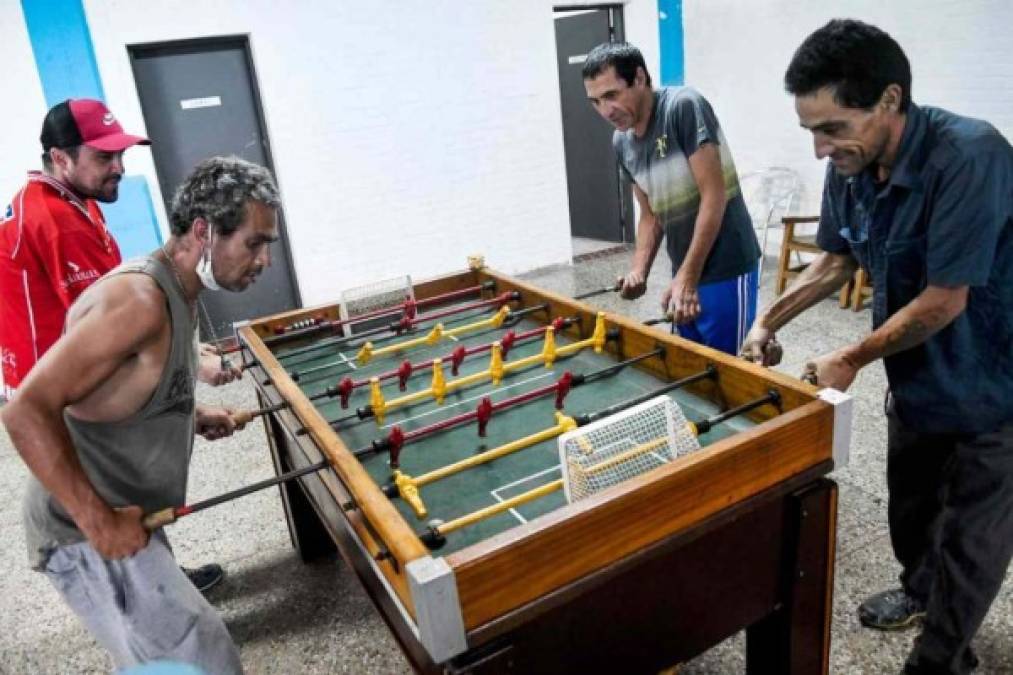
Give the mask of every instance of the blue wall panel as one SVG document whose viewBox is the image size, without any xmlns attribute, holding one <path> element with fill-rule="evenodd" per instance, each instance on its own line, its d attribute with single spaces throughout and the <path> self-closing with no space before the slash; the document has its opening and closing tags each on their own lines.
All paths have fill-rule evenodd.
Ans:
<svg viewBox="0 0 1013 675">
<path fill-rule="evenodd" d="M 124 259 L 146 255 L 162 243 L 147 182 L 143 176 L 125 176 L 119 186 L 119 197 L 116 203 L 101 205 L 109 229 L 119 246 Z"/>
<path fill-rule="evenodd" d="M 94 55 L 90 34 L 81 0 L 22 0 L 22 6 L 30 40 L 47 104 L 50 107 L 68 98 L 91 98 L 104 100 L 104 94 Z"/>
<path fill-rule="evenodd" d="M 105 99 L 82 0 L 22 0 L 22 6 L 29 37 L 47 105 L 50 107 L 69 98 Z M 102 205 L 110 230 L 117 241 L 125 259 L 149 252 L 161 244 L 161 238 L 146 179 L 141 176 L 124 176 L 119 188 L 119 198 L 116 203 Z M 126 152 L 140 152 L 135 149 Z"/>
<path fill-rule="evenodd" d="M 684 84 L 684 39 L 682 15 L 682 0 L 658 0 L 659 20 L 659 33 L 661 72 L 660 77 L 662 86 L 676 86 Z"/>
</svg>

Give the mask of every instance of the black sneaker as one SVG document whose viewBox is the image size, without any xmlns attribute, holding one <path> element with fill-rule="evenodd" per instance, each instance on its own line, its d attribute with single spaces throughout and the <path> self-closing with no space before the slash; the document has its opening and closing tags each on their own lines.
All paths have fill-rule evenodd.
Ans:
<svg viewBox="0 0 1013 675">
<path fill-rule="evenodd" d="M 188 568 L 181 566 L 181 569 L 190 581 L 201 593 L 205 593 L 222 581 L 224 577 L 224 571 L 222 567 L 215 563 L 210 563 L 197 568 Z"/>
<path fill-rule="evenodd" d="M 901 589 L 893 589 L 873 595 L 859 605 L 858 613 L 860 621 L 864 626 L 882 630 L 897 630 L 906 628 L 912 625 L 926 615 L 924 603 L 913 598 Z"/>
</svg>

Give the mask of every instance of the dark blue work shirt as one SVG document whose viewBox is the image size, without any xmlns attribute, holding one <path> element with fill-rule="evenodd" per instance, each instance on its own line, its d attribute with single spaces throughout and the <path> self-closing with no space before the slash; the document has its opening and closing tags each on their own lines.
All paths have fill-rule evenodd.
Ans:
<svg viewBox="0 0 1013 675">
<path fill-rule="evenodd" d="M 828 166 L 817 242 L 826 252 L 851 253 L 873 278 L 872 320 L 874 330 L 920 294 L 928 286 L 969 287 L 966 310 L 951 323 L 919 345 L 885 358 L 885 367 L 898 414 L 906 425 L 923 432 L 985 432 L 1013 421 L 1013 150 L 1008 141 L 990 124 L 931 107 L 919 108 L 911 103 L 893 171 L 885 183 L 877 184 L 868 170 L 851 178 L 838 175 L 832 164 Z"/>
</svg>

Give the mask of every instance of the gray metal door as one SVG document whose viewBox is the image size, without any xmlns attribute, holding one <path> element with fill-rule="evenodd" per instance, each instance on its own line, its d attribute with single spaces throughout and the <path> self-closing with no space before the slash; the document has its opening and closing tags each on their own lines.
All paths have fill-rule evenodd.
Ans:
<svg viewBox="0 0 1013 675">
<path fill-rule="evenodd" d="M 617 164 L 611 143 L 613 127 L 596 113 L 588 101 L 581 74 L 584 57 L 595 45 L 621 38 L 620 11 L 616 8 L 607 8 L 573 14 L 557 16 L 555 20 L 557 59 L 560 87 L 564 144 L 572 235 L 616 242 L 635 240 L 630 187 L 621 184 Z"/>
<path fill-rule="evenodd" d="M 129 47 L 131 60 L 162 194 L 168 208 L 176 187 L 200 160 L 216 155 L 235 155 L 273 169 L 248 43 L 244 36 Z M 294 278 L 285 225 L 282 221 L 280 241 L 272 246 L 272 264 L 253 286 L 242 293 L 218 292 L 206 293 L 203 297 L 218 337 L 230 332 L 232 323 L 298 307 L 302 304 Z"/>
</svg>

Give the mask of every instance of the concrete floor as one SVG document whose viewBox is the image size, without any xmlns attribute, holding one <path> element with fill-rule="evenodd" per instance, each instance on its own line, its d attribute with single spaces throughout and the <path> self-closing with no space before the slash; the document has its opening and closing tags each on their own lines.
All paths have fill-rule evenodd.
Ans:
<svg viewBox="0 0 1013 675">
<path fill-rule="evenodd" d="M 303 565 L 291 548 L 277 491 L 271 489 L 183 520 L 169 529 L 180 563 L 194 565 L 213 560 L 223 563 L 229 576 L 210 598 L 225 617 L 249 673 L 403 673 L 410 669 L 355 578 L 339 560 Z M 894 586 L 899 569 L 892 556 L 886 520 L 885 433 L 882 405 L 885 377 L 878 363 L 862 372 L 851 390 L 856 400 L 850 465 L 832 475 L 841 487 L 831 672 L 835 674 L 898 673 L 916 631 L 886 634 L 859 627 L 855 605 L 868 594 Z M 5 572 L 0 578 L 0 673 L 108 673 L 111 663 L 74 619 L 42 576 L 27 569 L 20 518 L 20 499 L 26 471 L 5 433 L 0 432 L 0 565 Z M 233 438 L 211 443 L 198 439 L 192 467 L 190 498 L 195 501 L 272 475 L 262 427 L 256 423 Z M 804 314 L 778 336 L 786 350 L 783 372 L 797 375 L 805 359 L 859 338 L 869 330 L 869 313 L 840 310 L 830 299 Z M 1013 585 L 1009 576 L 975 642 L 983 674 L 1013 673 Z M 524 276 L 532 282 L 568 295 L 610 284 L 629 262 L 629 250 L 567 266 L 548 268 Z M 742 636 L 738 636 L 695 659 L 680 671 L 684 675 L 742 673 L 744 668 Z M 591 300 L 601 307 L 645 319 L 658 314 L 657 300 L 666 282 L 667 259 L 657 262 L 646 297 L 630 303 L 605 295 Z M 199 394 L 203 402 L 254 408 L 252 384 L 243 382 L 218 389 L 202 388 Z M 768 272 L 763 284 L 761 305 L 770 300 L 773 274 Z"/>
</svg>

